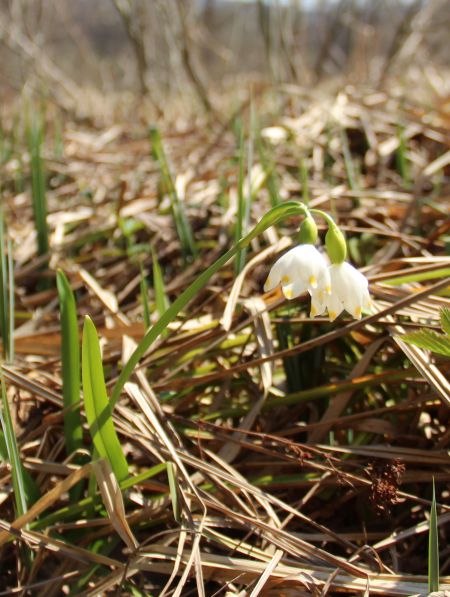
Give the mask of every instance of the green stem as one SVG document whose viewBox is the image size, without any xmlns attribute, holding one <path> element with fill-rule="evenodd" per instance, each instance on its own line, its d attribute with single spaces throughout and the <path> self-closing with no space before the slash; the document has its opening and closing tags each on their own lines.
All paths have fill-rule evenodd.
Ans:
<svg viewBox="0 0 450 597">
<path fill-rule="evenodd" d="M 327 213 L 319 209 L 310 208 L 309 210 L 310 212 L 320 216 L 321 217 L 326 221 L 329 227 L 333 226 L 337 226 L 333 218 Z"/>
<path fill-rule="evenodd" d="M 200 275 L 176 300 L 161 316 L 151 329 L 147 332 L 123 368 L 112 391 L 111 400 L 111 409 L 115 405 L 125 384 L 132 374 L 134 369 L 147 350 L 179 313 L 196 295 L 221 268 L 225 264 L 241 250 L 249 245 L 252 240 L 267 229 L 281 220 L 291 216 L 307 216 L 308 210 L 303 203 L 296 201 L 288 201 L 269 210 L 253 229 Z"/>
</svg>

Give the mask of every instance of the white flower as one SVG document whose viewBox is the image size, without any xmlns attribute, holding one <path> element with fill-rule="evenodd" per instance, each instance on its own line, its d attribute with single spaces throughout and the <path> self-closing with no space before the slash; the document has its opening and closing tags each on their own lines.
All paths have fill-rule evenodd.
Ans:
<svg viewBox="0 0 450 597">
<path fill-rule="evenodd" d="M 326 262 L 324 258 L 314 246 L 310 244 L 302 244 L 291 249 L 275 262 L 270 271 L 266 282 L 264 286 L 264 291 L 270 291 L 281 283 L 283 294 L 288 299 L 293 299 L 308 291 L 311 294 L 316 293 L 322 296 L 330 292 L 330 278 Z"/>
<path fill-rule="evenodd" d="M 360 272 L 347 262 L 332 265 L 328 268 L 331 284 L 331 294 L 320 296 L 320 293 L 314 292 L 312 296 L 312 304 L 311 311 L 315 310 L 316 315 L 324 313 L 325 309 L 328 309 L 328 314 L 331 321 L 337 318 L 344 309 L 356 319 L 361 319 L 362 311 L 369 309 L 371 305 L 367 278 Z"/>
<path fill-rule="evenodd" d="M 274 144 L 278 144 L 283 142 L 287 140 L 288 135 L 288 131 L 284 128 L 277 126 L 270 126 L 272 127 L 267 127 L 261 130 L 261 136 Z"/>
</svg>

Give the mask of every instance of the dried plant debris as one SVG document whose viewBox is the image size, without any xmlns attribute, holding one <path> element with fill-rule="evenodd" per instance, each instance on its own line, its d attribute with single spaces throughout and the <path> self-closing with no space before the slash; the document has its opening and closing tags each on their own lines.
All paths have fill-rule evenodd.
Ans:
<svg viewBox="0 0 450 597">
<path fill-rule="evenodd" d="M 360 92 L 349 87 L 337 94 L 294 87 L 280 89 L 276 111 L 271 93 L 260 93 L 253 104 L 259 123 L 250 128 L 247 108 L 225 125 L 197 121 L 158 124 L 158 160 L 152 153 L 149 131 L 141 122 L 113 122 L 99 129 L 61 115 L 63 152 L 55 155 L 52 105 L 48 105 L 38 168 L 45 173 L 47 228 L 37 231 L 30 199 L 32 168 L 19 116 L 4 122 L 3 138 L 14 136 L 13 150 L 2 158 L 2 193 L 5 224 L 1 314 L 5 329 L 15 332 L 4 347 L 3 380 L 21 462 L 10 458 L 4 429 L 0 439 L 0 540 L 2 544 L 1 595 L 211 595 L 427 594 L 428 517 L 434 477 L 441 556 L 441 591 L 449 591 L 450 394 L 448 357 L 401 339 L 420 330 L 442 337 L 440 313 L 448 313 L 450 304 L 448 103 L 432 97 L 422 105 L 398 84 L 389 91 Z M 349 260 L 368 277 L 373 308 L 356 321 L 343 312 L 333 323 L 323 316 L 311 319 L 306 294 L 286 302 L 279 287 L 262 291 L 271 266 L 295 242 L 300 219 L 293 216 L 251 241 L 238 276 L 231 261 L 218 270 L 146 351 L 119 394 L 114 394 L 117 380 L 143 336 L 201 274 L 233 245 L 238 217 L 243 235 L 272 207 L 296 199 L 332 214 L 346 236 Z M 68 420 L 63 401 L 62 332 L 56 277 L 61 269 L 73 293 L 80 345 L 83 322 L 89 315 L 89 351 L 96 356 L 96 368 L 85 361 L 85 390 L 77 425 L 77 449 L 68 454 L 64 429 Z M 98 457 L 112 434 L 123 474 Z M 37 255 L 37 233 L 48 235 L 48 254 Z M 23 512 L 17 511 L 16 491 L 23 491 Z M 319 239 L 323 245 L 326 225 L 319 221 Z M 179 237 L 189 231 L 189 244 Z"/>
<path fill-rule="evenodd" d="M 391 462 L 371 463 L 367 469 L 367 473 L 371 481 L 370 497 L 370 501 L 375 511 L 379 514 L 389 514 L 392 506 L 396 504 L 398 500 L 397 492 L 401 478 L 405 471 L 405 465 L 397 460 Z"/>
</svg>

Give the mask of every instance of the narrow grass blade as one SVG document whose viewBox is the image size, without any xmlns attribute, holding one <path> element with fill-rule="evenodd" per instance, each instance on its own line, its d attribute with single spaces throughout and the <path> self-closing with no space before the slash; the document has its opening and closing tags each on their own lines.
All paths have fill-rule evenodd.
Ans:
<svg viewBox="0 0 450 597">
<path fill-rule="evenodd" d="M 145 329 L 148 330 L 151 324 L 150 313 L 150 309 L 148 297 L 148 285 L 143 268 L 141 263 L 140 265 L 140 288 L 141 298 L 143 309 L 143 314 Z"/>
<path fill-rule="evenodd" d="M 302 199 L 305 204 L 308 205 L 310 198 L 309 186 L 308 177 L 308 171 L 305 158 L 302 156 L 300 159 L 300 176 L 302 188 Z"/>
<path fill-rule="evenodd" d="M 9 361 L 9 353 L 10 341 L 9 336 L 10 332 L 9 313 L 10 315 L 8 285 L 8 263 L 6 253 L 4 227 L 3 211 L 0 208 L 0 329 L 2 340 L 2 349 L 5 360 Z"/>
<path fill-rule="evenodd" d="M 357 190 L 358 186 L 356 180 L 355 166 L 353 160 L 350 149 L 348 139 L 346 132 L 342 128 L 341 134 L 341 138 L 345 169 L 350 190 Z"/>
<path fill-rule="evenodd" d="M 107 397 L 99 342 L 95 326 L 91 319 L 87 315 L 84 323 L 82 347 L 82 373 L 84 400 L 86 414 L 90 431 L 94 445 L 99 455 L 108 461 L 118 480 L 122 480 L 128 476 L 128 466 L 117 435 L 112 418 L 111 407 Z"/>
<path fill-rule="evenodd" d="M 383 282 L 392 286 L 396 286 L 404 284 L 408 284 L 414 282 L 420 282 L 428 280 L 432 280 L 438 278 L 442 278 L 450 276 L 450 268 L 441 268 L 434 270 L 426 272 L 419 272 L 414 274 L 408 275 L 401 275 L 393 276 L 383 280 Z"/>
<path fill-rule="evenodd" d="M 136 551 L 138 544 L 132 532 L 127 520 L 123 498 L 118 481 L 107 461 L 100 459 L 92 464 L 100 492 L 110 520 L 118 534 L 131 551 Z"/>
<path fill-rule="evenodd" d="M 279 189 L 279 184 L 275 170 L 275 166 L 272 159 L 267 156 L 263 140 L 259 134 L 257 140 L 257 148 L 261 164 L 266 174 L 266 185 L 269 195 L 272 207 L 278 205 L 281 201 Z"/>
<path fill-rule="evenodd" d="M 66 445 L 66 452 L 68 456 L 83 446 L 83 437 L 82 420 L 80 412 L 80 349 L 75 297 L 66 276 L 62 270 L 57 271 L 57 286 L 59 298 L 61 322 L 62 350 L 62 365 L 64 416 L 64 430 Z"/>
<path fill-rule="evenodd" d="M 51 513 L 46 516 L 36 520 L 30 525 L 32 529 L 44 529 L 58 522 L 68 521 L 87 516 L 88 511 L 93 514 L 102 506 L 99 506 L 100 496 L 96 493 L 95 495 L 86 497 L 80 500 L 76 503 L 72 503 Z M 163 462 L 156 465 L 136 476 L 128 477 L 119 483 L 121 490 L 127 490 L 165 471 L 167 467 L 167 463 Z"/>
<path fill-rule="evenodd" d="M 252 178 L 253 156 L 253 135 L 251 129 L 248 143 L 247 164 L 247 188 L 244 188 L 244 169 L 245 147 L 243 127 L 241 129 L 239 152 L 238 200 L 236 222 L 234 232 L 235 241 L 237 242 L 247 232 L 250 219 L 250 210 L 252 202 Z M 235 264 L 235 271 L 238 275 L 245 266 L 245 258 L 247 251 L 246 247 L 237 252 Z"/>
<path fill-rule="evenodd" d="M 299 365 L 299 357 L 295 355 L 283 358 L 283 366 L 286 377 L 289 392 L 294 392 L 302 390 L 301 373 Z M 276 327 L 277 336 L 280 350 L 283 350 L 292 347 L 293 343 L 293 338 L 292 327 L 288 319 L 277 324 Z"/>
<path fill-rule="evenodd" d="M 22 475 L 24 482 L 25 492 L 27 504 L 31 504 L 38 500 L 40 496 L 39 490 L 36 484 L 31 476 L 27 470 L 21 464 L 22 471 Z M 3 430 L 4 426 L 3 421 L 0 430 L 0 459 L 4 461 L 9 461 L 9 455 L 6 440 L 5 434 Z"/>
<path fill-rule="evenodd" d="M 14 297 L 14 266 L 12 252 L 12 247 L 10 239 L 8 239 L 7 269 L 8 273 L 8 362 L 12 362 L 14 359 L 14 336 L 15 314 L 14 308 L 15 304 Z"/>
<path fill-rule="evenodd" d="M 47 221 L 47 209 L 46 186 L 44 166 L 41 153 L 43 138 L 43 128 L 41 123 L 36 117 L 29 123 L 27 132 L 31 171 L 32 201 L 37 236 L 38 254 L 43 255 L 47 253 L 49 248 Z"/>
<path fill-rule="evenodd" d="M 62 159 L 64 152 L 64 143 L 62 127 L 61 118 L 56 118 L 54 122 L 54 154 L 56 159 Z"/>
<path fill-rule="evenodd" d="M 429 543 L 428 554 L 428 588 L 430 593 L 439 591 L 439 543 L 438 536 L 437 513 L 435 494 L 435 489 L 434 478 L 433 483 L 432 503 L 430 513 Z"/>
<path fill-rule="evenodd" d="M 2 399 L 1 422 L 5 440 L 8 455 L 8 459 L 11 465 L 11 472 L 17 516 L 22 516 L 27 510 L 27 495 L 20 456 L 13 424 L 9 407 L 3 375 L 1 379 L 2 395 Z"/>
<path fill-rule="evenodd" d="M 152 250 L 153 270 L 153 283 L 154 287 L 155 297 L 156 310 L 159 317 L 161 317 L 164 313 L 170 306 L 170 302 L 166 293 L 164 284 L 164 280 L 161 268 L 158 261 L 157 256 L 154 250 Z M 166 335 L 165 331 L 162 335 Z"/>
<path fill-rule="evenodd" d="M 245 213 L 246 213 L 244 189 L 244 167 L 245 145 L 243 127 L 241 122 L 240 136 L 239 155 L 238 188 L 237 190 L 238 194 L 238 198 L 236 219 L 235 226 L 235 243 L 243 236 L 245 227 Z M 235 262 L 235 272 L 237 276 L 245 265 L 245 249 L 241 249 L 237 254 Z"/>
<path fill-rule="evenodd" d="M 152 250 L 153 268 L 153 285 L 155 292 L 155 297 L 156 309 L 160 317 L 170 306 L 170 302 L 165 290 L 164 284 L 164 280 L 160 265 L 158 259 L 154 250 Z"/>
<path fill-rule="evenodd" d="M 171 204 L 171 210 L 175 225 L 182 249 L 183 253 L 185 257 L 196 256 L 197 250 L 194 240 L 191 227 L 185 211 L 183 203 L 178 196 L 165 153 L 159 131 L 156 127 L 151 127 L 150 132 L 150 137 L 152 145 L 153 158 L 158 162 L 163 183 L 169 197 Z"/>
<path fill-rule="evenodd" d="M 128 380 L 139 361 L 151 345 L 175 318 L 178 314 L 205 286 L 213 275 L 242 249 L 249 245 L 252 240 L 271 226 L 290 216 L 304 216 L 308 213 L 305 205 L 297 201 L 288 201 L 277 206 L 268 211 L 248 234 L 242 238 L 230 249 L 203 272 L 194 281 L 174 302 L 148 331 L 125 364 L 114 387 L 111 398 L 111 409 L 115 405 L 125 384 Z"/>
<path fill-rule="evenodd" d="M 181 524 L 181 509 L 179 501 L 178 487 L 178 483 L 176 477 L 176 470 L 175 466 L 173 462 L 167 462 L 167 472 L 168 478 L 173 511 L 175 521 Z"/>
<path fill-rule="evenodd" d="M 407 154 L 407 148 L 406 141 L 403 128 L 399 128 L 398 133 L 399 143 L 398 148 L 396 152 L 396 161 L 397 169 L 401 177 L 402 177 L 405 188 L 408 188 L 410 185 L 410 178 L 408 161 Z"/>
</svg>

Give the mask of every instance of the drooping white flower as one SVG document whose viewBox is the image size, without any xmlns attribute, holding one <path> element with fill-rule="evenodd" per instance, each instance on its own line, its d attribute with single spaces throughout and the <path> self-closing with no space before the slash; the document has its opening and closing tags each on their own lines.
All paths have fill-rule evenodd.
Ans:
<svg viewBox="0 0 450 597">
<path fill-rule="evenodd" d="M 344 309 L 356 319 L 360 319 L 362 315 L 362 311 L 370 308 L 371 302 L 368 287 L 368 280 L 363 274 L 347 262 L 343 262 L 338 264 L 333 264 L 328 268 L 331 284 L 331 293 L 320 298 L 317 292 L 312 298 L 312 305 L 317 310 L 317 314 L 322 314 L 327 308 L 330 320 L 332 321 L 337 318 Z"/>
<path fill-rule="evenodd" d="M 308 291 L 310 294 L 314 292 L 320 293 L 324 295 L 330 292 L 330 278 L 326 261 L 320 252 L 311 244 L 303 244 L 297 246 L 290 250 L 275 262 L 270 271 L 266 282 L 263 289 L 268 292 L 281 283 L 283 294 L 288 299 L 293 299 Z"/>
</svg>

